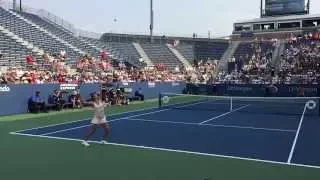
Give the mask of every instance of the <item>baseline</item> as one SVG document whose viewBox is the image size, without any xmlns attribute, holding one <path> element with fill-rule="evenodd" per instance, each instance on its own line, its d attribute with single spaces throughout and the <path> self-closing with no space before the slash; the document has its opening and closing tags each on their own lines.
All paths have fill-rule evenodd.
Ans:
<svg viewBox="0 0 320 180">
<path fill-rule="evenodd" d="M 195 155 L 213 157 L 224 158 L 228 159 L 241 160 L 255 162 L 256 162 L 279 165 L 297 167 L 304 167 L 316 169 L 320 169 L 320 166 L 316 166 L 301 164 L 288 164 L 284 162 L 273 161 L 267 160 L 258 159 L 250 158 L 246 158 L 234 156 L 230 156 L 215 154 L 203 153 L 188 151 L 177 150 L 171 149 L 162 148 L 150 147 L 133 145 L 116 143 L 107 143 L 107 145 L 119 146 L 121 147 L 136 148 L 150 150 L 158 151 L 171 152 L 181 153 Z M 64 138 L 51 136 L 35 135 L 33 135 L 13 132 L 9 134 L 31 137 L 35 137 L 42 138 L 59 140 L 70 141 L 82 142 L 82 140 L 80 139 Z M 90 143 L 101 144 L 101 142 L 95 141 L 89 141 Z"/>
</svg>

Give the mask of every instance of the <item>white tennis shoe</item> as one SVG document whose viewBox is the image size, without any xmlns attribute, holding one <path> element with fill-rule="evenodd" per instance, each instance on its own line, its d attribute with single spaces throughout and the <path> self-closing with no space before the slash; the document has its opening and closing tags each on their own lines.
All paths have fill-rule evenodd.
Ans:
<svg viewBox="0 0 320 180">
<path fill-rule="evenodd" d="M 80 143 L 86 147 L 89 147 L 91 145 L 86 141 L 82 141 L 82 143 Z"/>
<path fill-rule="evenodd" d="M 107 141 L 103 140 L 102 139 L 101 144 L 108 144 Z"/>
</svg>

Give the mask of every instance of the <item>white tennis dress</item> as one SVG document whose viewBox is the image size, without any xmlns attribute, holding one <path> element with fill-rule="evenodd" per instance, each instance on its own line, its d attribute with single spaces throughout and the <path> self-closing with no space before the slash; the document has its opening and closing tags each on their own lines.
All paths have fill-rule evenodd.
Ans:
<svg viewBox="0 0 320 180">
<path fill-rule="evenodd" d="M 97 124 L 97 125 L 106 123 L 107 122 L 105 113 L 104 109 L 106 106 L 107 105 L 100 101 L 97 103 L 93 103 L 94 110 L 94 114 L 93 118 L 91 122 L 93 124 Z"/>
</svg>

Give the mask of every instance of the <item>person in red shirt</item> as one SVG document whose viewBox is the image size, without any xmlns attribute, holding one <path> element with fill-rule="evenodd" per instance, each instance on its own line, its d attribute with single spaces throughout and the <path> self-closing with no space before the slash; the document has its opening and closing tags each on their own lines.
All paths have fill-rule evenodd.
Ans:
<svg viewBox="0 0 320 180">
<path fill-rule="evenodd" d="M 61 84 L 65 83 L 65 79 L 62 74 L 59 74 L 57 78 L 59 83 Z"/>
<path fill-rule="evenodd" d="M 32 72 L 30 74 L 30 82 L 31 84 L 35 84 L 36 78 L 35 74 L 36 73 Z"/>
<path fill-rule="evenodd" d="M 31 53 L 26 57 L 26 61 L 27 65 L 33 65 L 33 57 Z"/>
<path fill-rule="evenodd" d="M 100 55 L 102 61 L 103 60 L 107 60 L 107 53 L 106 52 L 102 50 L 99 55 Z"/>
</svg>

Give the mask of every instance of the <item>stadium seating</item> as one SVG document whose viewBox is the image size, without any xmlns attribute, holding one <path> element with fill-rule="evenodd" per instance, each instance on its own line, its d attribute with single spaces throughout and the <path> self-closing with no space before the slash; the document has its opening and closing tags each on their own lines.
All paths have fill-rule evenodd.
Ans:
<svg viewBox="0 0 320 180">
<path fill-rule="evenodd" d="M 142 47 L 147 54 L 148 56 L 154 64 L 163 64 L 164 66 L 169 68 L 172 69 L 178 66 L 182 65 L 182 64 L 168 48 L 166 45 L 158 44 L 141 44 Z"/>
<path fill-rule="evenodd" d="M 195 58 L 194 51 L 194 46 L 192 45 L 180 45 L 173 47 L 180 52 L 184 57 L 186 59 L 192 64 Z"/>
<path fill-rule="evenodd" d="M 196 43 L 195 48 L 195 55 L 198 60 L 200 59 L 205 60 L 209 59 L 214 60 L 220 60 L 223 55 L 226 51 L 229 46 L 229 44 L 226 40 L 225 42 L 202 42 Z"/>
<path fill-rule="evenodd" d="M 312 37 L 312 33 L 298 36 L 292 33 L 288 34 L 291 38 L 285 46 L 285 50 L 282 52 L 283 47 L 279 48 L 274 40 L 242 40 L 239 46 L 235 46 L 235 51 L 228 52 L 229 41 L 216 39 L 214 40 L 156 36 L 154 42 L 150 44 L 150 37 L 146 35 L 117 34 L 107 33 L 99 39 L 84 37 L 79 37 L 69 30 L 35 14 L 4 9 L 0 6 L 0 24 L 1 28 L 0 37 L 1 54 L 0 65 L 5 66 L 17 67 L 26 71 L 30 71 L 35 67 L 38 72 L 51 71 L 53 67 L 60 66 L 59 63 L 65 63 L 63 58 L 49 55 L 57 54 L 66 50 L 68 61 L 60 69 L 65 69 L 76 74 L 74 67 L 77 67 L 79 60 L 88 60 L 88 66 L 92 66 L 93 76 L 90 67 L 86 74 L 87 82 L 97 82 L 105 78 L 106 73 L 117 72 L 115 79 L 120 81 L 144 80 L 154 81 L 182 79 L 203 83 L 212 82 L 260 83 L 271 82 L 285 82 L 311 83 L 319 81 L 320 67 L 319 55 L 320 40 Z M 229 54 L 231 58 L 225 58 L 232 60 L 227 63 L 232 70 L 227 72 L 223 70 L 219 71 L 220 60 L 224 54 Z M 141 55 L 145 53 L 153 63 L 155 68 L 143 68 L 142 63 L 138 62 Z M 87 54 L 97 57 L 103 49 L 112 56 L 106 61 L 83 55 Z M 36 63 L 26 66 L 26 56 L 31 52 Z M 183 64 L 177 57 L 196 65 L 186 68 L 181 68 Z M 280 65 L 272 62 L 275 58 L 274 52 L 282 56 Z M 139 53 L 133 43 L 139 43 L 144 51 Z M 58 77 L 53 77 L 47 82 L 60 82 Z M 78 81 L 67 73 L 68 81 Z M 101 74 L 99 69 L 101 65 L 105 66 L 106 62 L 108 68 L 102 69 Z M 47 55 L 51 58 L 49 63 L 41 60 L 48 60 Z M 303 81 L 293 81 L 294 77 Z M 42 51 L 47 54 L 40 57 Z M 55 71 L 56 75 L 61 75 L 59 71 Z M 18 40 L 20 37 L 24 42 Z"/>
<path fill-rule="evenodd" d="M 114 50 L 121 54 L 123 56 L 123 60 L 130 63 L 131 64 L 137 66 L 139 66 L 139 55 L 137 51 L 133 45 L 132 43 L 118 43 L 112 42 L 108 44 L 109 48 Z"/>
<path fill-rule="evenodd" d="M 240 58 L 240 56 L 244 57 L 248 56 L 248 57 L 253 55 L 252 43 L 250 42 L 241 42 L 237 49 L 236 50 L 234 54 L 234 57 L 239 58 Z"/>
<path fill-rule="evenodd" d="M 272 58 L 272 54 L 274 50 L 273 42 L 269 41 L 256 41 L 252 42 L 242 42 L 236 50 L 234 54 L 234 57 L 238 60 L 240 59 L 244 61 L 240 63 L 244 65 L 244 70 L 249 75 L 253 75 L 264 74 L 265 70 L 269 70 L 269 68 L 271 65 Z"/>
<path fill-rule="evenodd" d="M 241 57 L 239 56 L 246 57 L 246 56 L 250 57 L 255 53 L 255 49 L 261 49 L 262 54 L 268 51 L 269 50 L 274 50 L 273 45 L 273 43 L 269 41 L 265 41 L 261 42 L 241 42 L 239 46 L 233 55 L 237 58 Z"/>
<path fill-rule="evenodd" d="M 292 36 L 289 40 L 283 53 L 280 71 L 280 77 L 285 81 L 291 81 L 297 83 L 311 83 L 315 82 L 319 78 L 318 74 L 320 73 L 320 56 L 319 49 L 320 39 L 312 37 L 312 34 L 307 34 L 303 36 L 293 37 Z"/>
<path fill-rule="evenodd" d="M 0 65 L 3 66 L 12 66 L 25 67 L 25 59 L 29 52 L 30 54 L 31 50 L 27 48 L 10 37 L 5 35 L 4 33 L 0 31 L 0 41 L 1 53 L 2 57 L 0 59 Z M 34 56 L 36 56 L 35 53 Z"/>
<path fill-rule="evenodd" d="M 79 38 L 80 38 L 85 41 L 89 42 L 89 43 L 98 47 L 104 47 L 105 43 L 103 43 L 98 39 L 88 37 L 84 37 L 80 36 Z"/>
<path fill-rule="evenodd" d="M 69 43 L 74 46 L 89 54 L 94 56 L 98 55 L 98 54 L 100 50 L 97 48 L 92 46 L 92 45 L 85 41 L 81 40 L 81 38 L 75 37 L 75 35 L 71 32 L 64 28 L 58 25 L 52 23 L 43 19 L 36 15 L 30 13 L 22 12 L 16 12 L 18 13 L 27 19 L 31 21 L 41 27 L 45 29 L 53 34 Z"/>
<path fill-rule="evenodd" d="M 82 39 L 99 48 L 107 50 L 113 57 L 113 58 L 124 62 L 129 65 L 132 65 L 138 67 L 140 66 L 140 64 L 138 60 L 139 59 L 139 55 L 132 43 L 126 43 L 120 42 L 122 43 L 114 42 L 105 42 L 98 39 L 91 38 L 87 37 L 79 37 Z"/>
<path fill-rule="evenodd" d="M 11 12 L 0 7 L 0 25 L 32 44 L 38 47 L 47 52 L 55 53 L 59 53 L 61 50 L 65 50 L 70 61 L 70 63 L 74 63 L 76 58 L 83 54 L 78 50 L 69 44 L 62 41 L 56 37 L 53 36 L 49 33 L 28 22 L 22 18 Z"/>
</svg>

